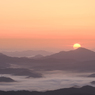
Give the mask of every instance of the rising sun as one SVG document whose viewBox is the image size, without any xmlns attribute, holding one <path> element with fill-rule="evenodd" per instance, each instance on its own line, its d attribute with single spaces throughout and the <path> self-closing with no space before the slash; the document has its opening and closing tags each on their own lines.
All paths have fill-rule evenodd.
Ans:
<svg viewBox="0 0 95 95">
<path fill-rule="evenodd" d="M 73 45 L 73 48 L 76 49 L 82 46 L 78 43 L 77 43 Z"/>
</svg>

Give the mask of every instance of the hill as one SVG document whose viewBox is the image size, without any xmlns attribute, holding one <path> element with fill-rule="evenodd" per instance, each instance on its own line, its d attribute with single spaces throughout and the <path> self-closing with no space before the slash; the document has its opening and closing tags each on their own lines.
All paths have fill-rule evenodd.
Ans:
<svg viewBox="0 0 95 95">
<path fill-rule="evenodd" d="M 81 88 L 75 88 L 71 87 L 73 88 L 68 88 L 62 89 L 51 91 L 42 92 L 32 91 L 34 92 L 26 91 L 6 91 L 8 92 L 4 91 L 0 91 L 0 95 L 95 95 L 95 87 L 87 86 L 85 86 Z"/>
<path fill-rule="evenodd" d="M 6 77 L 0 77 L 0 82 L 15 82 L 12 78 Z"/>
<path fill-rule="evenodd" d="M 10 67 L 14 68 L 14 64 L 15 65 L 18 67 L 22 68 L 26 68 L 34 70 L 34 71 L 41 70 L 47 71 L 48 69 L 48 71 L 51 70 L 62 70 L 78 72 L 91 72 L 95 71 L 95 52 L 92 51 L 84 48 L 77 48 L 79 49 L 68 51 L 64 51 L 48 56 L 44 57 L 40 56 L 42 57 L 37 56 L 35 56 L 40 58 L 32 58 L 20 57 L 22 58 L 14 57 L 10 57 L 3 54 L 0 55 L 0 64 L 2 67 L 3 68 Z"/>
<path fill-rule="evenodd" d="M 58 53 L 48 56 L 48 58 L 52 58 L 61 59 L 72 59 L 80 61 L 94 60 L 95 60 L 95 52 L 85 48 L 79 47 L 81 48 L 75 49 L 77 50 L 66 51 L 62 51 Z"/>
<path fill-rule="evenodd" d="M 2 53 L 8 56 L 15 57 L 32 57 L 37 55 L 41 55 L 45 56 L 53 54 L 54 53 L 42 50 L 32 51 L 34 50 L 29 50 L 25 51 L 21 51 L 9 52 L 5 52 L 3 51 Z"/>
</svg>

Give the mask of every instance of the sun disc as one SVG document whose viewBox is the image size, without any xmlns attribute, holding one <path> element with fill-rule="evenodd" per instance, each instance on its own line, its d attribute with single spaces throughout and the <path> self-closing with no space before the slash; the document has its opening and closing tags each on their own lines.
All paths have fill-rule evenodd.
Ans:
<svg viewBox="0 0 95 95">
<path fill-rule="evenodd" d="M 73 48 L 76 49 L 82 46 L 78 43 L 77 43 L 73 45 Z"/>
</svg>

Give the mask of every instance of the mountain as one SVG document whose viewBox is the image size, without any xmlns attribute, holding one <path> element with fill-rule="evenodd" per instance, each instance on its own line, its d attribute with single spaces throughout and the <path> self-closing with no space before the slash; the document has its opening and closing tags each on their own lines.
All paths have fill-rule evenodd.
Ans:
<svg viewBox="0 0 95 95">
<path fill-rule="evenodd" d="M 11 58 L 1 53 L 0 54 L 0 68 L 5 68 L 10 66 L 11 65 L 6 62 L 6 61 Z"/>
<path fill-rule="evenodd" d="M 41 78 L 42 76 L 42 74 L 38 73 L 28 69 L 20 68 L 2 68 L 4 69 L 0 69 L 0 74 L 9 74 L 17 76 L 24 76 L 36 78 Z"/>
<path fill-rule="evenodd" d="M 87 77 L 95 77 L 95 74 L 92 74 Z"/>
<path fill-rule="evenodd" d="M 94 85 L 95 85 L 95 81 L 91 81 L 93 82 L 89 82 Z"/>
<path fill-rule="evenodd" d="M 73 88 L 75 87 L 61 89 L 57 90 L 47 91 L 42 92 L 34 91 L 30 92 L 32 91 L 23 91 L 25 90 L 21 91 L 0 91 L 0 95 L 95 95 L 95 87 L 87 86 L 83 86 L 85 87 L 77 88 Z"/>
<path fill-rule="evenodd" d="M 82 72 L 95 72 L 95 52 L 92 51 L 84 48 L 77 48 L 79 49 L 68 51 L 62 51 L 58 53 L 51 55 L 43 57 L 41 55 L 40 58 L 39 56 L 37 56 L 33 58 L 19 57 L 21 58 L 15 57 L 10 57 L 3 54 L 0 54 L 0 68 L 17 68 L 15 67 L 26 68 L 31 69 L 35 71 L 38 70 L 38 71 L 41 70 L 47 71 L 48 69 L 48 71 L 53 70 L 63 70 L 67 71 Z M 38 59 L 37 57 L 39 57 Z"/>
<path fill-rule="evenodd" d="M 34 59 L 39 59 L 44 57 L 44 56 L 40 54 L 38 55 L 37 55 L 33 57 L 30 58 Z"/>
<path fill-rule="evenodd" d="M 6 77 L 0 77 L 0 82 L 17 82 L 12 79 L 13 78 Z"/>
<path fill-rule="evenodd" d="M 60 59 L 72 59 L 80 61 L 94 60 L 95 60 L 95 52 L 85 48 L 79 47 L 81 48 L 75 49 L 77 50 L 66 51 L 62 51 L 58 53 L 48 56 L 47 58 L 51 58 Z"/>
<path fill-rule="evenodd" d="M 21 51 L 9 52 L 1 52 L 4 54 L 8 56 L 15 57 L 32 57 L 38 55 L 40 55 L 45 56 L 50 55 L 54 53 L 42 50 L 35 51 L 31 50 L 26 50 L 28 51 Z"/>
</svg>

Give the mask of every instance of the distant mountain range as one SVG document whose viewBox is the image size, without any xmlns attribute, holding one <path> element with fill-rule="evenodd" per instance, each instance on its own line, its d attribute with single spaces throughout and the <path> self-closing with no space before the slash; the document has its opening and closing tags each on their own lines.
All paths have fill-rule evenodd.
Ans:
<svg viewBox="0 0 95 95">
<path fill-rule="evenodd" d="M 7 52 L 3 51 L 2 53 L 8 56 L 15 57 L 32 57 L 38 55 L 46 56 L 49 55 L 53 54 L 53 52 L 50 52 L 42 50 L 35 51 L 31 50 L 26 50 L 28 51 L 19 51 L 11 52 Z"/>
<path fill-rule="evenodd" d="M 68 71 L 81 72 L 94 72 L 95 70 L 95 52 L 82 47 L 75 50 L 67 51 L 61 51 L 61 52 L 46 56 L 39 55 L 32 58 L 20 57 L 22 58 L 14 57 L 10 57 L 3 54 L 0 54 L 0 68 L 7 68 L 5 67 L 10 68 L 8 67 L 14 68 L 16 65 L 16 67 L 25 68 L 31 69 L 36 71 L 39 70 L 45 70 L 43 71 L 49 70 L 47 71 L 52 70 L 64 70 Z"/>
</svg>

